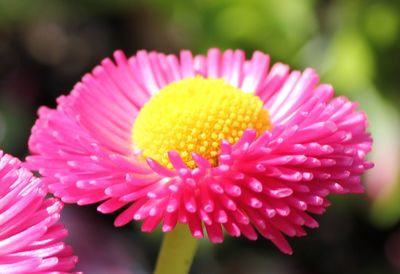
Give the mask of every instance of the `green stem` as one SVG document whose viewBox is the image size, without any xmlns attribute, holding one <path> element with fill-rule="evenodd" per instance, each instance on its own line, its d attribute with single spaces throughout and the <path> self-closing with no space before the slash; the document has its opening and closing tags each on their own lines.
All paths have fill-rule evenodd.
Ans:
<svg viewBox="0 0 400 274">
<path fill-rule="evenodd" d="M 180 225 L 178 224 L 173 231 L 164 234 L 164 236 L 156 266 L 154 274 L 186 274 L 188 273 L 192 263 L 192 261 L 196 251 L 198 242 L 190 233 L 188 229 L 187 225 Z"/>
</svg>

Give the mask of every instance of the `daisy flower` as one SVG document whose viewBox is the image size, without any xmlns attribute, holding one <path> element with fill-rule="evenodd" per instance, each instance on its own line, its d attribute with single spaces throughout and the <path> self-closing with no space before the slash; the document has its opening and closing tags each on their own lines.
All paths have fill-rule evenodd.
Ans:
<svg viewBox="0 0 400 274">
<path fill-rule="evenodd" d="M 32 155 L 27 158 L 27 166 L 41 174 L 50 191 L 67 203 L 87 204 L 100 203 L 98 210 L 103 213 L 121 211 L 115 222 L 115 226 L 122 226 L 134 220 L 143 221 L 141 229 L 151 233 L 159 224 L 164 232 L 172 231 L 178 223 L 188 227 L 193 237 L 202 239 L 206 233 L 212 243 L 222 243 L 225 233 L 235 237 L 242 235 L 253 241 L 260 235 L 271 240 L 283 253 L 293 253 L 284 236 L 302 236 L 306 234 L 304 227 L 315 228 L 319 224 L 310 214 L 322 214 L 329 203 L 326 197 L 330 194 L 363 193 L 360 176 L 373 165 L 364 159 L 371 146 L 371 138 L 366 132 L 367 119 L 363 112 L 356 111 L 357 105 L 344 97 L 335 97 L 331 85 L 318 84 L 319 77 L 313 70 L 291 71 L 288 65 L 278 63 L 269 68 L 269 56 L 257 51 L 247 60 L 243 51 L 210 49 L 206 55 L 193 55 L 188 51 L 181 51 L 179 56 L 142 51 L 127 59 L 120 50 L 114 53 L 115 62 L 107 58 L 90 73 L 86 74 L 69 95 L 58 97 L 56 109 L 41 107 L 28 144 Z"/>
<path fill-rule="evenodd" d="M 0 273 L 5 273 L 9 274 L 18 273 L 69 273 L 74 267 L 77 262 L 77 257 L 73 256 L 71 247 L 67 246 L 62 240 L 66 237 L 67 232 L 63 225 L 56 222 L 60 219 L 60 214 L 63 204 L 58 200 L 54 198 L 45 198 L 46 194 L 41 185 L 40 179 L 36 178 L 27 170 L 20 167 L 21 163 L 15 158 L 0 151 Z"/>
</svg>

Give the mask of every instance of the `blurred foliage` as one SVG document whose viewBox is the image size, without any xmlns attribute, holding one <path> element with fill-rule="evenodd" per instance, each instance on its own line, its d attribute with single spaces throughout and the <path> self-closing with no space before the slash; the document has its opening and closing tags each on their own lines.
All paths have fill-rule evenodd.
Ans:
<svg viewBox="0 0 400 274">
<path fill-rule="evenodd" d="M 368 198 L 340 199 L 321 220 L 321 228 L 306 239 L 294 240 L 297 253 L 289 259 L 276 253 L 267 241 L 259 241 L 255 244 L 235 240 L 215 249 L 205 244 L 196 260 L 194 269 L 202 269 L 206 264 L 217 273 L 249 273 L 263 273 L 263 267 L 271 268 L 270 273 L 397 273 L 400 269 L 400 116 L 400 1 L 396 0 L 305 0 L 301 1 L 287 0 L 173 0 L 169 1 L 159 0 L 82 0 L 78 1 L 56 0 L 0 0 L 0 146 L 8 152 L 22 157 L 26 155 L 29 130 L 35 119 L 36 109 L 41 105 L 55 106 L 55 98 L 71 89 L 81 76 L 119 47 L 131 55 L 139 48 L 177 53 L 182 47 L 203 54 L 209 47 L 242 48 L 250 55 L 253 50 L 261 50 L 270 54 L 273 62 L 288 62 L 293 68 L 302 70 L 306 67 L 313 67 L 320 73 L 322 82 L 332 83 L 337 92 L 360 102 L 360 108 L 367 112 L 375 145 L 370 157 L 377 166 L 364 177 Z M 142 252 L 155 258 L 156 243 L 150 238 L 160 236 L 153 235 L 139 243 Z"/>
<path fill-rule="evenodd" d="M 182 27 L 190 47 L 197 51 L 204 51 L 210 47 L 216 46 L 222 48 L 243 48 L 250 52 L 256 49 L 274 53 L 273 57 L 280 59 L 291 59 L 298 49 L 310 38 L 317 28 L 317 23 L 313 14 L 312 1 L 293 1 L 289 0 L 275 1 L 265 1 L 251 0 L 231 1 L 227 0 L 217 1 L 160 1 L 149 1 L 156 4 L 160 10 L 166 10 L 171 23 Z"/>
</svg>

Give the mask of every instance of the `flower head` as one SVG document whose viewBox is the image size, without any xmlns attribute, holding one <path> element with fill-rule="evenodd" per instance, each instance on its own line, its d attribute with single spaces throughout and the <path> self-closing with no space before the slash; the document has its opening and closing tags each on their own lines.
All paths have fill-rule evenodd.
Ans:
<svg viewBox="0 0 400 274">
<path fill-rule="evenodd" d="M 40 179 L 34 178 L 28 170 L 20 167 L 20 162 L 15 158 L 0 151 L 0 273 L 39 273 L 60 272 L 65 273 L 73 269 L 77 261 L 77 257 L 73 256 L 71 248 L 61 241 L 66 237 L 67 232 L 63 225 L 57 223 L 60 217 L 60 211 L 62 208 L 62 203 L 56 199 L 52 198 L 45 198 L 46 194 L 41 185 Z"/>
<path fill-rule="evenodd" d="M 57 109 L 41 108 L 28 145 L 33 155 L 27 158 L 28 166 L 39 171 L 52 192 L 66 202 L 83 205 L 101 202 L 98 208 L 99 212 L 108 213 L 123 209 L 115 221 L 116 226 L 124 225 L 133 220 L 143 220 L 142 231 L 153 231 L 160 223 L 164 232 L 172 230 L 177 223 L 187 224 L 193 236 L 199 238 L 204 237 L 204 227 L 210 240 L 215 243 L 223 241 L 224 232 L 235 237 L 242 235 L 255 241 L 259 234 L 269 239 L 285 253 L 292 253 L 291 248 L 283 236 L 301 236 L 306 234 L 303 226 L 314 228 L 319 225 L 309 214 L 321 214 L 329 204 L 327 194 L 358 193 L 363 192 L 359 176 L 373 165 L 364 159 L 371 146 L 371 138 L 366 132 L 366 116 L 356 110 L 357 105 L 343 97 L 333 98 L 333 87 L 325 84 L 318 85 L 319 77 L 312 69 L 290 72 L 288 65 L 278 63 L 269 68 L 269 56 L 256 51 L 250 60 L 246 60 L 243 51 L 210 49 L 206 56 L 200 55 L 194 56 L 188 51 L 182 51 L 179 56 L 141 51 L 128 59 L 119 50 L 115 54 L 116 64 L 107 58 L 75 86 L 70 95 L 59 97 Z"/>
</svg>

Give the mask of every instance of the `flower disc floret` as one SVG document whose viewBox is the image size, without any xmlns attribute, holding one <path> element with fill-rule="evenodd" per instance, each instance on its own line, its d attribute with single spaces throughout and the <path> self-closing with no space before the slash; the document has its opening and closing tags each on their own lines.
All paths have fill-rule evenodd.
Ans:
<svg viewBox="0 0 400 274">
<path fill-rule="evenodd" d="M 148 101 L 141 110 L 134 124 L 133 131 L 133 144 L 140 149 L 145 158 L 149 157 L 161 163 L 169 168 L 173 168 L 168 156 L 168 151 L 176 151 L 189 168 L 194 168 L 196 164 L 192 157 L 192 153 L 196 153 L 209 161 L 213 167 L 217 165 L 220 152 L 220 144 L 222 140 L 226 140 L 231 144 L 236 143 L 243 134 L 244 130 L 251 128 L 255 129 L 258 135 L 271 128 L 267 110 L 263 109 L 263 102 L 251 93 L 245 93 L 239 89 L 225 83 L 223 79 L 208 79 L 198 76 L 173 83 L 165 87 Z"/>
</svg>

